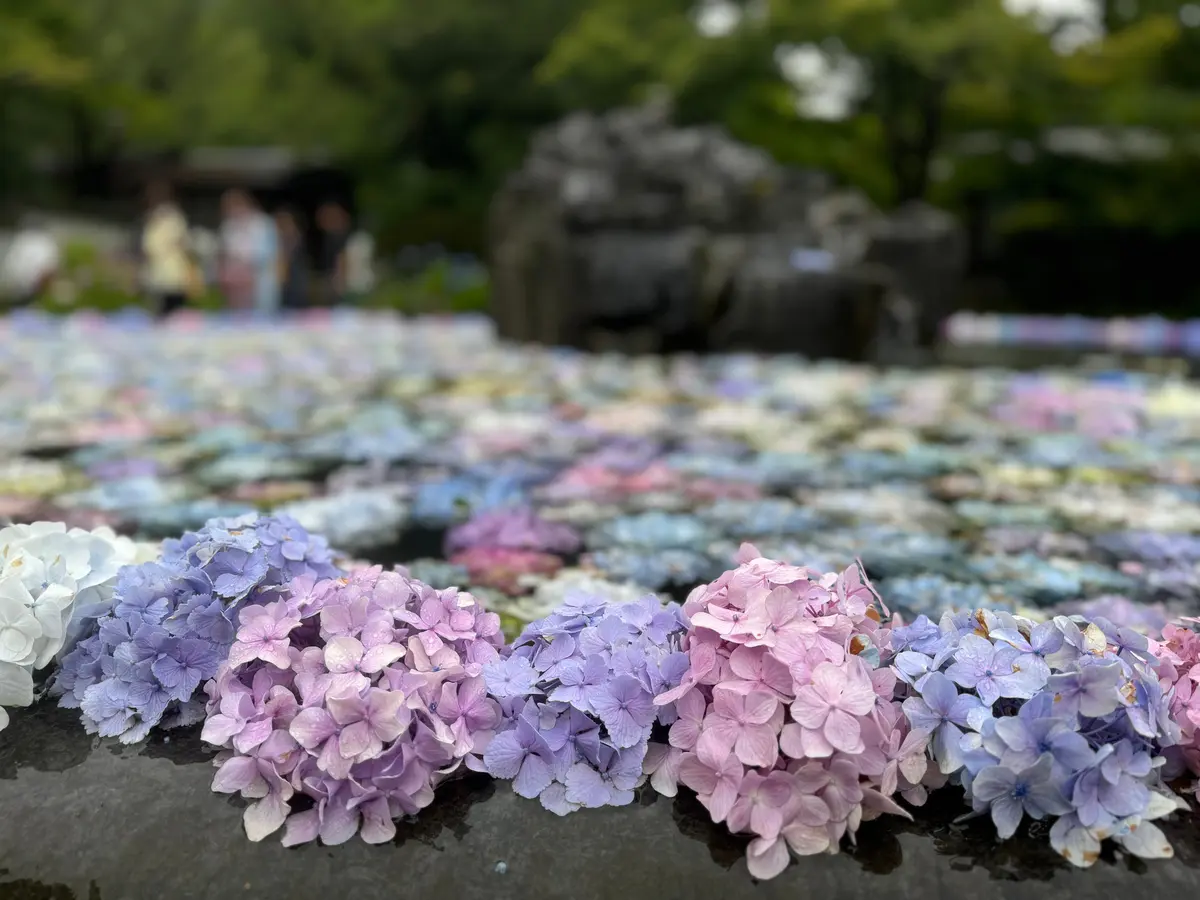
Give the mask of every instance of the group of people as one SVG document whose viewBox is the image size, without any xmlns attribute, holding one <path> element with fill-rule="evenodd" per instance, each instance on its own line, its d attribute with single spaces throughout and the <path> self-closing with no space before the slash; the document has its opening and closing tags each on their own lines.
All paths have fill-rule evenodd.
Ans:
<svg viewBox="0 0 1200 900">
<path fill-rule="evenodd" d="M 190 227 L 168 184 L 156 181 L 147 191 L 147 212 L 136 244 L 141 263 L 141 286 L 159 312 L 167 314 L 186 305 L 190 299 L 216 284 L 231 309 L 268 315 L 281 310 L 334 305 L 348 298 L 355 288 L 350 216 L 343 205 L 327 201 L 317 210 L 318 246 L 311 265 L 304 229 L 296 213 L 284 208 L 269 216 L 246 190 L 228 190 L 221 199 L 222 222 L 215 241 Z"/>
</svg>

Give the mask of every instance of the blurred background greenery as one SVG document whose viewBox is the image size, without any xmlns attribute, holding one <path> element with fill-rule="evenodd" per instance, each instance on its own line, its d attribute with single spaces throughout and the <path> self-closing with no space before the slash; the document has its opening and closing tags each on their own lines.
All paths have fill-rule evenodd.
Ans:
<svg viewBox="0 0 1200 900">
<path fill-rule="evenodd" d="M 1096 296 L 1118 297 L 1135 309 L 1200 314 L 1200 292 L 1171 286 L 1192 270 L 1200 219 L 1200 4 L 1165 0 L 603 0 L 287 0 L 6 0 L 0 7 L 0 214 L 32 203 L 68 208 L 88 203 L 120 161 L 196 147 L 283 147 L 324 160 L 352 183 L 357 210 L 385 254 L 408 244 L 436 242 L 452 250 L 483 252 L 487 203 L 507 172 L 518 166 L 533 131 L 575 109 L 602 109 L 635 102 L 660 85 L 669 88 L 684 122 L 717 122 L 786 163 L 825 169 L 886 207 L 922 197 L 955 211 L 988 236 L 977 269 L 1002 269 L 1008 297 L 1028 298 L 1040 311 L 1095 310 Z M 448 271 L 435 269 L 398 280 L 392 302 L 416 309 L 447 286 Z M 484 287 L 468 282 L 455 304 L 464 309 L 478 303 Z"/>
</svg>

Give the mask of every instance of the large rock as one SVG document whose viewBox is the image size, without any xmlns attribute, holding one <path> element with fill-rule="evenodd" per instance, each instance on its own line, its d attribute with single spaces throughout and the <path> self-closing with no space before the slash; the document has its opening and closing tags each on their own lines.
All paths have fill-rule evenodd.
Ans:
<svg viewBox="0 0 1200 900">
<path fill-rule="evenodd" d="M 783 168 L 763 151 L 738 143 L 717 127 L 673 127 L 667 105 L 660 101 L 599 115 L 578 112 L 535 136 L 528 159 L 497 194 L 491 211 L 490 240 L 494 312 L 501 335 L 518 340 L 621 348 L 621 334 L 637 333 L 636 349 L 667 350 L 685 335 L 703 335 L 709 347 L 741 346 L 855 357 L 865 352 L 882 290 L 941 297 L 946 293 L 933 268 L 938 251 L 925 248 L 934 233 L 943 242 L 946 229 L 908 211 L 894 227 L 858 193 L 834 192 L 826 174 Z M 809 262 L 829 258 L 830 271 L 813 271 Z M 921 250 L 907 255 L 900 247 L 905 240 Z"/>
</svg>

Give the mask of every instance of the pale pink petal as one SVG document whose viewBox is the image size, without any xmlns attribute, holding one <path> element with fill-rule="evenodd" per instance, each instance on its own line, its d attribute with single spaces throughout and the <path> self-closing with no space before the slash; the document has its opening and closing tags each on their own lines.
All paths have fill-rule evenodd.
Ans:
<svg viewBox="0 0 1200 900">
<path fill-rule="evenodd" d="M 874 686 L 869 676 L 864 670 L 861 662 L 849 662 L 851 668 L 840 698 L 837 704 L 838 708 L 857 716 L 868 715 L 874 707 L 877 696 Z"/>
<path fill-rule="evenodd" d="M 688 753 L 680 764 L 679 775 L 679 780 L 698 794 L 712 794 L 718 783 L 716 773 L 696 756 Z"/>
<path fill-rule="evenodd" d="M 723 759 L 731 752 L 741 732 L 741 728 L 736 722 L 717 716 L 710 716 L 705 721 L 704 728 L 696 745 L 697 753 L 710 758 Z"/>
<path fill-rule="evenodd" d="M 716 783 L 709 799 L 708 808 L 714 822 L 719 823 L 727 818 L 738 797 L 738 784 L 727 780 L 721 780 Z"/>
<path fill-rule="evenodd" d="M 735 753 L 740 762 L 747 766 L 773 767 L 778 757 L 779 743 L 776 734 L 768 725 L 747 726 L 738 737 L 735 744 Z"/>
<path fill-rule="evenodd" d="M 770 720 L 778 705 L 777 699 L 769 693 L 759 691 L 747 695 L 743 702 L 743 721 L 753 725 L 762 725 Z"/>
<path fill-rule="evenodd" d="M 747 849 L 747 865 L 751 875 L 761 880 L 769 880 L 781 874 L 787 867 L 790 860 L 787 843 L 777 836 L 768 840 L 764 838 L 757 838 L 751 842 Z"/>
<path fill-rule="evenodd" d="M 812 678 L 813 686 L 818 694 L 827 701 L 830 706 L 839 706 L 842 694 L 846 687 L 847 675 L 845 670 L 831 663 L 822 663 L 813 670 Z"/>
<path fill-rule="evenodd" d="M 243 817 L 245 830 L 249 840 L 257 842 L 279 829 L 284 823 L 290 810 L 286 801 L 279 794 L 273 793 L 250 805 L 246 810 Z"/>
<path fill-rule="evenodd" d="M 861 737 L 861 729 L 859 723 L 855 717 L 839 709 L 831 710 L 823 730 L 824 736 L 833 747 L 844 752 L 853 754 L 862 753 L 864 746 Z"/>
<path fill-rule="evenodd" d="M 701 691 L 693 689 L 682 695 L 676 702 L 676 709 L 679 717 L 699 721 L 704 715 L 706 708 L 706 702 Z"/>
<path fill-rule="evenodd" d="M 797 690 L 796 699 L 791 706 L 791 712 L 794 719 L 806 729 L 817 729 L 822 727 L 830 711 L 828 701 L 817 692 L 816 688 L 810 685 L 806 685 Z"/>
<path fill-rule="evenodd" d="M 816 827 L 793 823 L 783 829 L 782 836 L 792 851 L 801 856 L 815 855 L 826 852 L 830 849 L 830 837 L 827 829 L 823 827 Z"/>
<path fill-rule="evenodd" d="M 219 769 L 214 777 L 211 790 L 218 793 L 236 793 L 251 785 L 259 776 L 257 758 L 246 756 L 236 756 L 227 760 Z"/>
<path fill-rule="evenodd" d="M 680 717 L 671 725 L 668 735 L 668 741 L 671 746 L 684 750 L 691 750 L 695 748 L 700 736 L 700 725 L 692 719 Z"/>
<path fill-rule="evenodd" d="M 796 758 L 804 758 L 821 759 L 830 757 L 835 749 L 825 737 L 822 731 L 806 728 L 802 730 L 801 741 L 802 757 Z"/>
<path fill-rule="evenodd" d="M 779 737 L 779 748 L 785 755 L 794 759 L 799 759 L 805 757 L 802 741 L 803 727 L 795 723 L 789 723 L 783 727 Z"/>
</svg>

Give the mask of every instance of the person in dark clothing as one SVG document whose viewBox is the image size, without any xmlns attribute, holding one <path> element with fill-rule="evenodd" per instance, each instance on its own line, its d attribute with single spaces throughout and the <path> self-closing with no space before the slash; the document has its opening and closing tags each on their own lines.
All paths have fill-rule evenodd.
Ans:
<svg viewBox="0 0 1200 900">
<path fill-rule="evenodd" d="M 320 231 L 320 242 L 316 269 L 319 282 L 320 302 L 324 305 L 337 305 L 345 298 L 347 286 L 347 272 L 346 249 L 350 234 L 351 219 L 345 208 L 336 202 L 327 202 L 321 206 L 317 213 L 317 224 Z"/>
<path fill-rule="evenodd" d="M 278 258 L 280 268 L 279 277 L 282 307 L 287 310 L 298 310 L 308 308 L 310 301 L 307 257 L 303 231 L 294 213 L 286 208 L 276 212 L 275 220 L 280 243 L 280 250 Z"/>
</svg>

